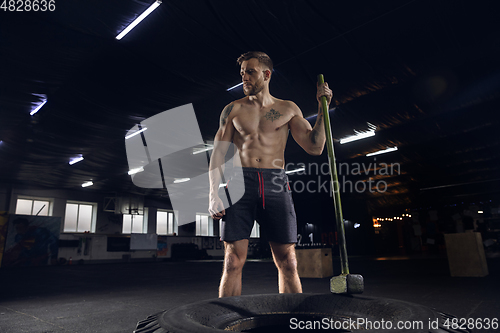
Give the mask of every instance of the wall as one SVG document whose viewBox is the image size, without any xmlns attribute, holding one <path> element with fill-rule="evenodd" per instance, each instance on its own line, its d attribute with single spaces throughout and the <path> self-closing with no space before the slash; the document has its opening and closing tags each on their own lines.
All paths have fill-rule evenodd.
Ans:
<svg viewBox="0 0 500 333">
<path fill-rule="evenodd" d="M 9 197 L 10 199 L 10 192 L 11 192 L 9 188 L 4 188 L 0 187 L 0 211 L 6 211 L 10 210 L 8 209 L 10 202 Z"/>
<path fill-rule="evenodd" d="M 66 190 L 36 189 L 18 186 L 13 189 L 0 185 L 0 210 L 8 210 L 12 215 L 15 211 L 16 203 L 19 196 L 23 196 L 53 199 L 52 216 L 64 218 L 67 200 L 98 203 L 95 233 L 64 233 L 62 224 L 60 239 L 64 245 L 60 246 L 58 256 L 67 260 L 71 259 L 74 265 L 80 260 L 87 262 L 101 263 L 121 261 L 155 260 L 157 254 L 156 250 L 127 251 L 111 252 L 107 250 L 108 238 L 113 237 L 119 237 L 130 238 L 130 235 L 122 235 L 122 215 L 103 211 L 105 197 L 117 196 L 115 194 L 101 193 L 90 190 L 70 191 Z M 195 222 L 179 227 L 177 236 L 167 236 L 167 242 L 168 246 L 167 255 L 161 258 L 171 258 L 171 244 L 180 243 L 192 243 L 199 244 L 199 249 L 203 248 L 203 237 L 195 237 Z M 145 199 L 143 204 L 148 210 L 147 226 L 148 234 L 156 234 L 156 215 L 157 209 L 171 209 L 169 200 Z M 217 249 L 215 244 L 219 237 L 212 237 L 213 248 L 206 249 L 208 256 L 223 257 L 223 248 Z M 119 207 L 123 200 L 116 200 Z M 73 241 L 68 247 L 68 241 Z M 194 214 L 192 220 L 196 220 Z"/>
</svg>

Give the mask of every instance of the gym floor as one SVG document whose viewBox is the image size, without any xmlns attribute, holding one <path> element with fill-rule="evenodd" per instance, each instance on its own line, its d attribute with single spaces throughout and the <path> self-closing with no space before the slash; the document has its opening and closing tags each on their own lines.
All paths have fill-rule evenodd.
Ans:
<svg viewBox="0 0 500 333">
<path fill-rule="evenodd" d="M 171 262 L 166 261 L 130 263 L 69 265 L 32 268 L 0 269 L 0 333 L 28 332 L 32 333 L 51 332 L 133 332 L 137 323 L 150 315 L 182 305 L 217 297 L 217 291 L 222 265 L 222 260 Z M 489 276 L 477 278 L 450 277 L 447 258 L 442 256 L 428 257 L 350 257 L 350 273 L 363 275 L 365 282 L 364 296 L 391 298 L 416 303 L 448 313 L 461 318 L 500 318 L 500 278 L 500 257 L 488 257 Z M 277 293 L 277 272 L 271 260 L 248 260 L 243 273 L 243 295 Z M 329 279 L 302 278 L 304 293 L 329 293 Z M 335 262 L 334 274 L 339 275 L 340 262 Z"/>
</svg>

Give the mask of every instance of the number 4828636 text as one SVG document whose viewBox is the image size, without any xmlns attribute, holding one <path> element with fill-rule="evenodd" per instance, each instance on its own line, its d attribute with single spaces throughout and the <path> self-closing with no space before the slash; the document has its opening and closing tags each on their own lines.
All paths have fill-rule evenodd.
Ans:
<svg viewBox="0 0 500 333">
<path fill-rule="evenodd" d="M 43 12 L 48 11 L 55 11 L 56 7 L 55 0 L 3 0 L 0 6 L 0 10 L 12 12 L 28 12 L 32 11 L 36 12 L 41 11 Z"/>
</svg>

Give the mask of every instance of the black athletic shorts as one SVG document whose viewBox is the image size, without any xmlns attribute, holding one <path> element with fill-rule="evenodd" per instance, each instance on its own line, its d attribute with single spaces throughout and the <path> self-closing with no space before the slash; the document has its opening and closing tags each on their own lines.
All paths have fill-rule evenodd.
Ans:
<svg viewBox="0 0 500 333">
<path fill-rule="evenodd" d="M 264 240 L 282 243 L 297 243 L 297 222 L 290 188 L 287 176 L 284 169 L 271 169 L 249 168 L 243 167 L 243 177 L 231 177 L 227 184 L 230 193 L 231 186 L 244 186 L 244 196 L 225 210 L 226 214 L 223 219 L 221 229 L 221 240 L 230 242 L 249 238 L 254 224 L 254 219 L 260 224 L 261 236 Z"/>
</svg>

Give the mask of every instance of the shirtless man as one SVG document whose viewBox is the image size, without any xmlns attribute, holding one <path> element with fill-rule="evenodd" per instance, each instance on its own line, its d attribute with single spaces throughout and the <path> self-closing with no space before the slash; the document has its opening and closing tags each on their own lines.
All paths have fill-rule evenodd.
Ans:
<svg viewBox="0 0 500 333">
<path fill-rule="evenodd" d="M 318 115 L 314 127 L 311 126 L 295 103 L 273 97 L 268 90 L 273 68 L 272 60 L 264 52 L 248 52 L 238 58 L 245 97 L 228 104 L 221 113 L 220 126 L 214 140 L 214 148 L 210 163 L 210 194 L 209 211 L 213 219 L 217 220 L 226 215 L 225 219 L 222 223 L 221 238 L 224 242 L 225 249 L 224 266 L 219 289 L 219 297 L 234 296 L 241 295 L 241 284 L 242 270 L 247 257 L 248 241 L 255 219 L 259 222 L 263 236 L 269 241 L 275 264 L 278 270 L 278 284 L 280 293 L 301 293 L 302 289 L 297 270 L 295 247 L 297 236 L 296 218 L 287 177 L 284 171 L 284 153 L 289 131 L 298 144 L 310 155 L 321 155 L 326 141 L 320 97 L 325 95 L 330 105 L 332 92 L 326 83 L 317 87 Z M 245 190 L 243 197 L 227 209 L 227 216 L 222 201 L 217 194 L 221 178 L 219 169 L 224 163 L 224 157 L 231 141 L 237 148 L 243 171 L 243 179 L 230 180 L 244 184 Z"/>
</svg>

